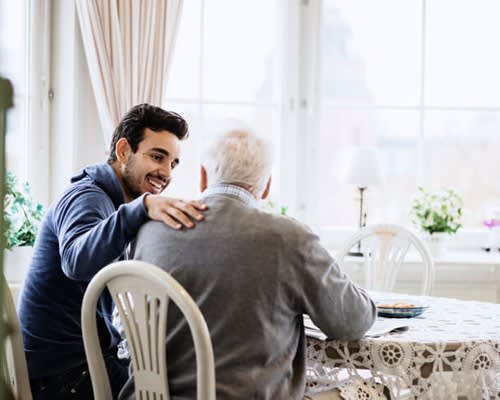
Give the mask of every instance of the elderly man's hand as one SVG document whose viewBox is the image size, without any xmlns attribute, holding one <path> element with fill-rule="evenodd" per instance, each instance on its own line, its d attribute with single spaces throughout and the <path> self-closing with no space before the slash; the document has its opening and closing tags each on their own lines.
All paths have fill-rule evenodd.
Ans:
<svg viewBox="0 0 500 400">
<path fill-rule="evenodd" d="M 190 228 L 194 227 L 193 219 L 197 221 L 201 221 L 205 218 L 200 211 L 204 211 L 208 209 L 208 207 L 198 201 L 191 201 L 172 198 L 168 198 L 158 195 L 149 194 L 145 196 L 144 203 L 149 217 L 153 220 L 161 221 L 175 229 L 180 229 L 184 226 Z"/>
</svg>

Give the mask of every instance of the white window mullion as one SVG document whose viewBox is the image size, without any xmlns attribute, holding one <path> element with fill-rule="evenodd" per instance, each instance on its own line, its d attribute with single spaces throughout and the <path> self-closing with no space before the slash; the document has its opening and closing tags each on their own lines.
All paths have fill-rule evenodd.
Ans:
<svg viewBox="0 0 500 400">
<path fill-rule="evenodd" d="M 28 65 L 27 82 L 28 90 L 27 115 L 27 150 L 26 154 L 27 172 L 36 200 L 48 205 L 50 194 L 50 138 L 49 131 L 50 83 L 51 29 L 51 2 L 29 1 L 27 15 L 29 26 L 27 52 Z"/>
<path fill-rule="evenodd" d="M 300 51 L 297 44 L 300 40 L 300 23 L 301 11 L 300 0 L 288 2 L 287 19 L 282 35 L 281 41 L 284 49 L 282 99 L 282 124 L 280 143 L 280 203 L 288 206 L 290 214 L 300 218 L 299 201 L 300 186 L 297 177 L 303 164 L 298 162 L 300 129 L 298 129 L 299 123 L 298 115 Z"/>
<path fill-rule="evenodd" d="M 199 52 L 200 50 L 199 58 L 200 59 L 198 72 L 199 76 L 198 108 L 198 114 L 201 122 L 204 120 L 204 112 L 203 107 L 204 95 L 203 91 L 204 79 L 203 68 L 204 70 L 204 51 L 205 43 L 204 39 L 205 21 L 205 0 L 201 0 L 200 17 L 200 43 Z"/>
<path fill-rule="evenodd" d="M 421 29 L 422 33 L 421 38 L 421 60 L 420 83 L 420 88 L 419 117 L 419 132 L 417 154 L 417 186 L 424 186 L 425 173 L 424 150 L 425 128 L 425 105 L 426 75 L 425 71 L 426 55 L 426 0 L 422 0 L 421 5 Z"/>
<path fill-rule="evenodd" d="M 319 137 L 319 103 L 320 96 L 318 88 L 320 68 L 319 56 L 321 17 L 321 0 L 316 0 L 312 1 L 301 1 L 300 32 L 298 56 L 299 71 L 298 132 L 298 146 L 296 154 L 297 160 L 297 175 L 296 194 L 298 201 L 298 216 L 314 228 L 319 220 L 318 209 L 315 205 L 320 192 L 320 185 L 319 176 L 317 172 L 319 167 L 318 161 Z"/>
</svg>

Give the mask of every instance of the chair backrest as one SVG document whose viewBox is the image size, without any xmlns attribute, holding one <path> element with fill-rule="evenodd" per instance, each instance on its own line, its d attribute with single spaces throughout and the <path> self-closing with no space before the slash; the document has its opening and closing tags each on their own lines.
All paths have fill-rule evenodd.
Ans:
<svg viewBox="0 0 500 400">
<path fill-rule="evenodd" d="M 12 295 L 3 274 L 0 274 L 2 287 L 3 299 L 3 319 L 8 331 L 6 336 L 4 350 L 3 354 L 4 358 L 3 362 L 4 368 L 2 372 L 6 382 L 8 382 L 11 390 L 15 398 L 19 400 L 32 400 L 32 395 L 29 380 L 28 372 L 20 326 Z"/>
<path fill-rule="evenodd" d="M 416 235 L 404 227 L 392 224 L 379 224 L 364 227 L 354 234 L 341 249 L 337 256 L 340 263 L 346 262 L 345 258 L 354 246 L 361 242 L 365 272 L 366 288 L 370 290 L 393 291 L 395 285 L 397 273 L 404 261 L 409 249 L 413 246 L 420 255 L 424 268 L 420 294 L 429 295 L 434 279 L 434 261 L 425 243 Z"/>
<path fill-rule="evenodd" d="M 103 290 L 108 288 L 118 310 L 126 335 L 134 372 L 135 393 L 138 400 L 147 399 L 166 400 L 170 399 L 167 376 L 166 338 L 168 305 L 170 298 L 184 315 L 190 328 L 194 344 L 197 364 L 197 399 L 215 400 L 215 375 L 213 351 L 209 332 L 205 321 L 197 305 L 183 287 L 165 271 L 153 265 L 139 261 L 120 261 L 112 264 L 102 269 L 91 281 L 85 293 L 82 306 L 82 321 L 83 339 L 95 400 L 108 400 L 112 398 L 110 386 L 98 337 L 96 322 L 96 309 L 98 300 Z"/>
</svg>

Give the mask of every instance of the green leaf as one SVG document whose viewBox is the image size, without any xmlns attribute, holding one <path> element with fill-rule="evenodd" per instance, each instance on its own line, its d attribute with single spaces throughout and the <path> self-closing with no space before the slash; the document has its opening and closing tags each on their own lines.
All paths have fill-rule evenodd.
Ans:
<svg viewBox="0 0 500 400">
<path fill-rule="evenodd" d="M 29 183 L 25 182 L 20 185 L 16 176 L 8 171 L 6 178 L 6 192 L 4 202 L 4 213 L 6 245 L 7 249 L 20 246 L 33 246 L 35 241 L 39 226 L 44 213 L 44 209 L 42 205 L 34 202 Z"/>
</svg>

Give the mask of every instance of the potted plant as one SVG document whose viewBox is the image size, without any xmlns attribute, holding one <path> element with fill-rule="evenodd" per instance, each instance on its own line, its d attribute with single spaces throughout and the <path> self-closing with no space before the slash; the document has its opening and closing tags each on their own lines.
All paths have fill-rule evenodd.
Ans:
<svg viewBox="0 0 500 400">
<path fill-rule="evenodd" d="M 447 239 L 451 234 L 455 234 L 461 226 L 462 212 L 463 202 L 460 196 L 452 189 L 447 189 L 439 192 L 429 193 L 419 186 L 417 194 L 413 201 L 411 213 L 412 221 L 417 227 L 428 234 L 428 238 L 431 251 L 435 257 L 439 257 L 444 254 Z"/>
<path fill-rule="evenodd" d="M 30 186 L 27 182 L 20 184 L 17 178 L 14 174 L 7 172 L 6 179 L 6 188 L 4 204 L 5 244 L 6 249 L 4 258 L 5 264 L 5 274 L 9 282 L 22 282 L 32 254 L 32 250 L 43 214 L 44 210 L 41 204 L 35 202 L 32 195 Z"/>
</svg>

